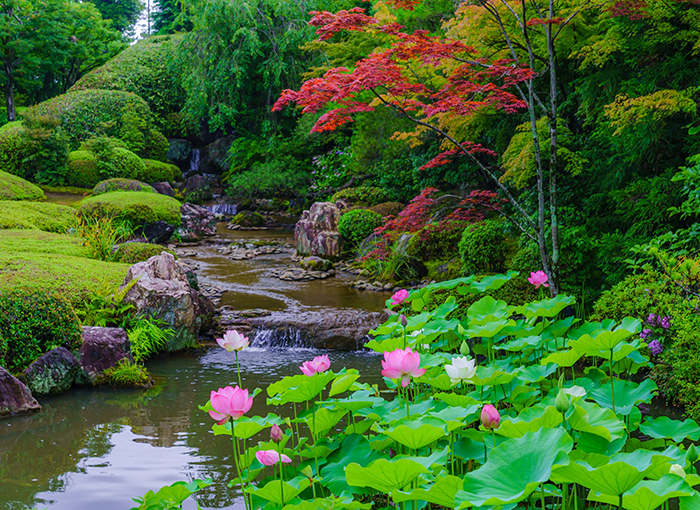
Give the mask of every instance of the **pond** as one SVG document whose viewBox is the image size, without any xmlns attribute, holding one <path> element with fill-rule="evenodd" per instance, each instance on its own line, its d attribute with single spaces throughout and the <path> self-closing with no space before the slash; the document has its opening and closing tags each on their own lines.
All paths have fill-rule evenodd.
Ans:
<svg viewBox="0 0 700 510">
<path fill-rule="evenodd" d="M 150 390 L 118 390 L 106 388 L 76 388 L 65 394 L 40 400 L 43 410 L 37 414 L 0 421 L 0 509 L 125 510 L 135 505 L 131 499 L 179 480 L 212 477 L 214 485 L 196 497 L 203 508 L 244 509 L 242 498 L 226 484 L 234 477 L 230 441 L 211 432 L 212 419 L 197 407 L 207 402 L 211 391 L 233 383 L 236 378 L 234 355 L 213 347 L 200 352 L 153 359 L 146 365 L 158 384 Z M 348 286 L 344 277 L 313 282 L 284 282 L 269 277 L 269 271 L 288 265 L 288 255 L 268 255 L 245 261 L 232 261 L 219 254 L 214 247 L 200 246 L 197 257 L 202 283 L 215 283 L 226 290 L 220 302 L 240 309 L 261 308 L 294 313 L 331 306 L 377 311 L 388 297 L 387 293 L 362 293 Z M 319 354 L 318 350 L 301 347 L 281 349 L 253 347 L 240 353 L 243 388 L 264 388 L 284 376 L 299 373 L 299 364 Z M 328 352 L 333 368 L 352 367 L 379 380 L 380 356 L 373 353 L 359 352 Z M 292 240 L 290 230 L 243 232 L 226 231 L 220 224 L 218 236 L 227 241 Z M 266 406 L 264 393 L 256 397 L 250 415 L 274 411 Z M 196 508 L 190 499 L 184 508 Z"/>
</svg>

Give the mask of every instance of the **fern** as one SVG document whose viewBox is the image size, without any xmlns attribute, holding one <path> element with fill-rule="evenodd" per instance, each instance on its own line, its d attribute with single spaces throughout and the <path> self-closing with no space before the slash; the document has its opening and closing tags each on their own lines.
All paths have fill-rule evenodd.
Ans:
<svg viewBox="0 0 700 510">
<path fill-rule="evenodd" d="M 131 349 L 132 355 L 137 364 L 141 364 L 150 356 L 166 345 L 168 341 L 172 338 L 174 331 L 163 327 L 168 325 L 163 321 L 151 317 L 146 319 L 138 319 L 136 325 L 128 331 L 129 338 L 131 343 Z"/>
</svg>

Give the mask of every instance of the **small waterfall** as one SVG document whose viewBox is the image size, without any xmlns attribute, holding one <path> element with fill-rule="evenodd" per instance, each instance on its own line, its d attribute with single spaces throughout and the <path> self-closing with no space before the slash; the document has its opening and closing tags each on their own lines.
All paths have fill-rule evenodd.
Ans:
<svg viewBox="0 0 700 510">
<path fill-rule="evenodd" d="M 291 328 L 287 329 L 282 328 L 274 329 L 263 328 L 256 331 L 250 345 L 261 348 L 272 349 L 307 348 L 312 347 L 312 344 L 304 332 L 298 329 Z"/>
<path fill-rule="evenodd" d="M 192 149 L 190 157 L 189 168 L 186 175 L 192 175 L 198 173 L 200 168 L 200 158 L 201 154 L 200 149 Z"/>
<path fill-rule="evenodd" d="M 237 212 L 237 205 L 228 203 L 218 203 L 210 205 L 203 206 L 210 211 L 215 214 L 220 214 L 230 216 L 234 216 Z"/>
</svg>

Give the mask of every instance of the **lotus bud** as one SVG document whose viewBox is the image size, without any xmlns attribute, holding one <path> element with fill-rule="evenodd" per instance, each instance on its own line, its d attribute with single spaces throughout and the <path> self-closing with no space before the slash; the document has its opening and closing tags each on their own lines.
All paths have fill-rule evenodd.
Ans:
<svg viewBox="0 0 700 510">
<path fill-rule="evenodd" d="M 570 406 L 569 398 L 563 390 L 564 389 L 560 389 L 555 400 L 555 407 L 558 412 L 564 414 L 569 410 Z"/>
<path fill-rule="evenodd" d="M 481 416 L 481 420 L 482 424 L 485 429 L 490 430 L 496 429 L 499 427 L 501 418 L 499 413 L 497 409 L 492 405 L 487 405 L 482 408 Z"/>
<path fill-rule="evenodd" d="M 558 387 L 560 391 L 563 389 L 564 378 L 564 374 L 562 373 L 558 380 Z"/>
<path fill-rule="evenodd" d="M 301 473 L 308 478 L 311 479 L 313 478 L 313 472 L 310 466 L 308 465 L 301 469 Z"/>
<path fill-rule="evenodd" d="M 399 321 L 401 325 L 405 328 L 408 324 L 406 316 L 403 314 L 401 314 L 399 318 Z"/>
<path fill-rule="evenodd" d="M 281 429 L 277 424 L 273 424 L 270 434 L 271 440 L 276 443 L 278 443 L 282 440 L 283 436 L 283 433 Z"/>
<path fill-rule="evenodd" d="M 466 340 L 463 340 L 460 346 L 460 353 L 462 356 L 466 356 L 470 354 L 470 351 L 469 346 Z"/>
<path fill-rule="evenodd" d="M 682 467 L 678 464 L 673 464 L 675 465 L 672 465 L 669 472 L 670 474 L 674 474 L 683 478 L 685 478 L 686 474 Z"/>
<path fill-rule="evenodd" d="M 698 452 L 694 444 L 691 444 L 689 448 L 687 450 L 686 460 L 691 463 L 695 463 L 698 459 Z"/>
</svg>

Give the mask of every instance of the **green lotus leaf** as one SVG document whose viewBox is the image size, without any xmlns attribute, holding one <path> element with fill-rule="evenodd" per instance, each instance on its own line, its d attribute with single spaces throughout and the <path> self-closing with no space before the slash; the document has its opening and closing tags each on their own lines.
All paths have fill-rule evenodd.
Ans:
<svg viewBox="0 0 700 510">
<path fill-rule="evenodd" d="M 680 510 L 700 510 L 700 492 L 696 492 L 692 496 L 686 497 L 679 497 L 680 506 Z"/>
<path fill-rule="evenodd" d="M 379 397 L 372 396 L 374 393 L 366 390 L 361 390 L 353 393 L 348 398 L 335 400 L 331 403 L 336 407 L 354 411 L 365 408 L 372 407 L 377 405 L 386 403 L 386 401 Z"/>
<path fill-rule="evenodd" d="M 481 437 L 463 437 L 452 443 L 453 454 L 465 461 L 472 460 L 476 460 L 483 465 L 484 461 L 484 446 L 486 438 L 483 438 L 483 433 L 471 429 L 475 432 L 481 434 Z M 491 449 L 493 445 L 490 437 L 486 442 L 487 450 Z"/>
<path fill-rule="evenodd" d="M 381 421 L 383 423 L 391 424 L 399 420 L 403 420 L 407 418 L 405 402 L 403 400 L 401 403 L 397 403 L 397 406 L 382 416 Z M 436 403 L 432 398 L 428 399 L 418 403 L 411 403 L 409 407 L 410 416 L 408 418 L 415 417 L 417 414 L 421 416 L 427 413 L 435 407 Z M 358 411 L 358 414 L 366 412 L 369 410 L 365 409 Z"/>
<path fill-rule="evenodd" d="M 380 341 L 376 340 L 372 340 L 366 343 L 365 346 L 366 347 L 380 353 L 393 351 L 397 349 L 403 349 L 405 345 L 405 341 L 403 336 L 398 336 L 385 339 Z"/>
<path fill-rule="evenodd" d="M 615 412 L 625 416 L 629 415 L 639 402 L 650 403 L 658 389 L 656 383 L 651 379 L 646 379 L 640 384 L 631 381 L 619 380 L 613 380 L 615 400 Z M 598 404 L 604 407 L 612 409 L 612 389 L 609 383 L 591 390 L 589 394 Z M 696 426 L 698 433 L 698 437 L 700 437 L 700 427 Z"/>
<path fill-rule="evenodd" d="M 622 495 L 622 507 L 628 510 L 654 510 L 662 506 L 664 502 L 671 498 L 678 497 L 693 496 L 696 492 L 683 478 L 672 474 L 669 474 L 656 481 L 650 481 L 646 480 L 640 482 Z M 589 500 L 618 505 L 620 498 L 596 492 L 591 492 L 588 498 Z"/>
<path fill-rule="evenodd" d="M 433 395 L 433 398 L 443 402 L 449 406 L 460 407 L 468 407 L 472 405 L 481 405 L 481 402 L 469 396 L 459 395 L 455 393 L 448 393 L 440 392 Z"/>
<path fill-rule="evenodd" d="M 507 319 L 488 318 L 483 318 L 483 324 L 476 324 L 476 319 L 472 320 L 465 329 L 470 338 L 482 337 L 483 338 L 492 338 L 500 334 L 504 328 L 514 323 L 514 321 Z M 482 317 L 478 320 L 481 321 Z"/>
<path fill-rule="evenodd" d="M 366 407 L 359 409 L 355 412 L 353 414 L 366 417 L 375 421 L 383 420 L 385 416 L 399 409 L 403 409 L 405 413 L 405 407 L 401 405 L 399 399 L 388 401 L 381 399 L 381 401 L 374 404 L 370 407 Z"/>
<path fill-rule="evenodd" d="M 292 504 L 288 504 L 284 506 L 283 510 L 368 510 L 372 507 L 372 503 L 363 503 L 354 500 L 351 494 L 345 492 L 336 497 L 332 495 L 326 498 L 319 498 L 311 500 L 303 500 Z"/>
<path fill-rule="evenodd" d="M 429 456 L 414 456 L 400 455 L 395 457 L 394 460 L 405 459 L 411 460 L 420 464 L 427 469 L 436 468 L 442 469 L 447 461 L 449 446 L 447 446 L 442 450 L 437 449 Z"/>
<path fill-rule="evenodd" d="M 562 414 L 558 412 L 554 406 L 548 406 L 546 407 L 532 407 L 524 409 L 516 418 L 506 417 L 502 419 L 500 426 L 496 432 L 499 435 L 510 438 L 518 438 L 523 436 L 528 432 L 534 432 L 542 428 L 554 428 L 560 426 L 563 421 Z"/>
<path fill-rule="evenodd" d="M 557 365 L 553 363 L 545 365 L 546 364 L 534 365 L 520 368 L 517 372 L 517 379 L 521 381 L 532 383 L 536 383 L 546 378 L 557 370 Z"/>
<path fill-rule="evenodd" d="M 338 494 L 344 491 L 348 491 L 354 494 L 366 494 L 369 490 L 359 487 L 351 487 L 347 482 L 345 476 L 345 468 L 348 463 L 354 462 L 362 466 L 367 466 L 372 462 L 381 458 L 386 458 L 386 455 L 373 449 L 367 439 L 363 436 L 356 434 L 352 434 L 345 437 L 342 441 L 339 448 L 327 456 L 327 464 L 322 467 L 320 471 L 323 478 L 324 483 L 334 494 Z"/>
<path fill-rule="evenodd" d="M 573 316 L 572 316 L 549 323 L 546 318 L 543 322 L 545 325 L 542 335 L 548 338 L 560 338 L 565 337 L 574 323 L 580 321 Z"/>
<path fill-rule="evenodd" d="M 258 433 L 266 427 L 270 427 L 274 424 L 280 425 L 284 421 L 278 416 L 270 413 L 265 418 L 257 416 L 249 417 L 244 416 L 237 420 L 233 424 L 236 438 L 247 439 Z"/>
<path fill-rule="evenodd" d="M 333 382 L 328 396 L 331 397 L 349 390 L 355 382 L 360 376 L 359 372 L 355 369 L 350 369 L 347 373 L 341 376 L 336 378 Z"/>
<path fill-rule="evenodd" d="M 418 420 L 399 420 L 390 428 L 379 431 L 403 445 L 411 449 L 416 450 L 424 447 L 444 437 L 447 433 L 447 423 L 442 419 L 431 417 L 422 417 Z"/>
<path fill-rule="evenodd" d="M 664 460 L 655 462 L 653 466 L 647 470 L 646 477 L 654 480 L 658 480 L 670 472 L 671 467 L 673 464 L 677 464 L 685 466 L 685 462 L 686 452 L 681 450 L 675 445 L 671 445 L 659 454 L 664 457 Z M 696 476 L 689 473 L 686 476 L 686 481 L 689 481 L 691 476 Z"/>
<path fill-rule="evenodd" d="M 481 408 L 479 405 L 472 405 L 464 407 L 447 407 L 438 411 L 431 411 L 427 416 L 435 417 L 445 421 L 447 424 L 447 431 L 449 432 L 461 427 L 466 423 L 471 423 L 476 417 Z"/>
<path fill-rule="evenodd" d="M 614 366 L 618 363 L 638 352 L 642 345 L 640 340 L 638 338 L 630 342 L 620 342 L 612 349 L 612 361 Z M 610 366 L 609 365 L 611 355 L 610 350 L 590 350 L 585 355 L 598 357 L 607 360 L 606 367 Z"/>
<path fill-rule="evenodd" d="M 332 409 L 325 407 L 320 407 L 308 414 L 304 412 L 303 419 L 300 415 L 299 421 L 307 424 L 317 438 L 324 435 L 342 419 L 347 414 L 347 410 L 343 409 Z"/>
<path fill-rule="evenodd" d="M 568 417 L 567 422 L 572 428 L 581 432 L 586 432 L 598 435 L 610 442 L 625 436 L 625 427 L 623 422 L 618 419 L 611 409 L 603 408 L 595 404 L 581 400 L 573 405 L 574 410 Z"/>
<path fill-rule="evenodd" d="M 470 320 L 470 325 L 472 320 L 476 320 L 475 324 L 484 324 L 483 319 L 496 320 L 510 316 L 514 308 L 514 307 L 508 305 L 505 301 L 497 300 L 488 295 L 483 297 L 471 305 L 467 311 L 467 316 Z"/>
<path fill-rule="evenodd" d="M 290 377 L 286 377 L 280 381 L 269 386 L 267 391 L 269 396 L 278 395 L 273 398 L 268 399 L 268 403 L 279 405 L 293 402 L 297 403 L 311 400 L 318 396 L 330 381 L 336 377 L 331 371 L 321 373 L 317 373 L 310 377 L 302 374 Z M 280 385 L 283 381 L 285 385 Z"/>
<path fill-rule="evenodd" d="M 486 463 L 479 469 L 471 472 L 464 477 L 463 487 L 455 496 L 455 508 L 465 508 L 472 506 L 507 504 L 518 502 L 528 497 L 540 483 L 548 480 L 554 466 L 569 462 L 567 454 L 573 447 L 573 439 L 561 428 L 555 429 L 544 429 L 526 434 L 522 437 L 505 441 L 490 452 Z"/>
<path fill-rule="evenodd" d="M 424 501 L 447 508 L 453 507 L 456 493 L 462 488 L 463 483 L 462 479 L 451 475 L 447 475 L 438 479 L 433 483 L 428 485 L 424 485 L 409 492 L 405 492 L 398 490 L 393 491 L 391 494 L 392 499 L 398 503 L 406 501 L 419 500 Z"/>
<path fill-rule="evenodd" d="M 369 487 L 382 492 L 389 493 L 395 490 L 404 488 L 412 482 L 420 475 L 429 472 L 428 468 L 417 462 L 407 458 L 390 460 L 380 459 L 374 461 L 367 467 L 363 467 L 359 464 L 354 462 L 349 463 L 345 469 L 345 475 L 348 485 L 359 487 Z"/>
<path fill-rule="evenodd" d="M 621 450 L 626 444 L 627 438 L 623 436 L 611 442 L 599 435 L 593 434 L 586 432 L 581 432 L 578 439 L 577 448 L 581 451 L 587 453 L 595 453 L 607 456 L 613 455 Z"/>
<path fill-rule="evenodd" d="M 148 491 L 143 498 L 133 498 L 140 505 L 130 510 L 143 510 L 161 508 L 176 508 L 184 501 L 193 494 L 202 488 L 212 485 L 212 479 L 208 478 L 205 480 L 196 479 L 188 483 L 181 481 L 176 482 L 171 485 L 163 487 L 156 492 Z"/>
<path fill-rule="evenodd" d="M 503 350 L 511 352 L 520 352 L 524 350 L 541 348 L 541 345 L 544 340 L 541 336 L 526 336 L 528 337 L 514 338 L 507 342 L 494 346 L 498 350 Z"/>
<path fill-rule="evenodd" d="M 440 390 L 447 390 L 451 389 L 453 385 L 451 380 L 449 376 L 445 373 L 444 369 L 439 369 L 438 375 L 432 376 L 427 373 L 420 377 L 415 379 L 415 381 L 423 384 L 427 384 L 431 386 Z"/>
<path fill-rule="evenodd" d="M 508 384 L 516 377 L 516 373 L 509 373 L 500 369 L 497 365 L 490 365 L 488 366 L 478 366 L 475 375 L 471 380 L 476 386 L 491 386 Z"/>
<path fill-rule="evenodd" d="M 497 290 L 514 277 L 520 274 L 516 271 L 507 271 L 506 275 L 498 274 L 484 277 L 477 281 L 470 282 L 469 286 L 473 289 L 479 292 L 484 292 L 490 290 Z"/>
<path fill-rule="evenodd" d="M 528 320 L 537 317 L 555 317 L 567 307 L 575 303 L 575 298 L 564 294 L 560 294 L 555 297 L 550 299 L 546 299 L 529 303 L 523 306 L 517 308 L 516 313 L 525 315 Z"/>
<path fill-rule="evenodd" d="M 520 385 L 512 389 L 509 394 L 507 401 L 511 402 L 517 411 L 519 412 L 524 408 L 529 407 L 534 404 L 540 392 L 539 388 L 525 385 Z"/>
<path fill-rule="evenodd" d="M 669 438 L 678 443 L 687 438 L 696 441 L 700 438 L 700 428 L 696 422 L 690 418 L 683 421 L 673 420 L 665 416 L 655 419 L 649 418 L 640 425 L 641 432 L 653 438 Z"/>
<path fill-rule="evenodd" d="M 615 326 L 615 323 L 610 321 L 603 321 L 598 329 L 594 329 L 598 323 L 592 323 L 576 330 L 580 332 L 585 328 L 586 332 L 575 340 L 569 342 L 569 346 L 578 351 L 586 353 L 601 351 L 609 351 L 629 337 L 639 332 L 642 323 L 637 319 L 625 318 L 620 325 Z"/>
<path fill-rule="evenodd" d="M 625 357 L 625 358 L 617 360 L 613 359 L 613 371 L 617 373 L 622 373 L 626 372 L 632 375 L 636 374 L 639 369 L 651 367 L 651 364 L 648 357 L 641 354 L 638 350 L 634 350 Z M 600 367 L 604 371 L 609 372 L 609 360 L 600 365 Z"/>
<path fill-rule="evenodd" d="M 262 487 L 256 486 L 250 486 L 245 490 L 255 497 L 270 501 L 278 505 L 283 505 L 281 490 L 282 491 L 286 502 L 293 499 L 309 486 L 309 479 L 305 477 L 296 477 L 288 482 L 279 480 L 272 480 Z"/>
<path fill-rule="evenodd" d="M 351 423 L 345 428 L 343 432 L 345 435 L 354 434 L 364 434 L 368 432 L 376 422 L 372 420 L 368 419 L 363 419 L 352 423 Z"/>
<path fill-rule="evenodd" d="M 550 354 L 542 359 L 540 362 L 543 366 L 549 363 L 554 363 L 561 367 L 570 367 L 574 365 L 585 353 L 581 352 L 571 349 L 567 351 L 561 351 Z"/>
<path fill-rule="evenodd" d="M 595 491 L 614 496 L 619 496 L 632 488 L 644 478 L 648 470 L 656 464 L 663 464 L 669 459 L 661 453 L 647 450 L 638 450 L 631 453 L 618 453 L 609 458 L 603 455 L 593 453 L 586 455 L 583 460 L 573 460 L 577 457 L 572 456 L 572 461 L 567 465 L 558 466 L 552 470 L 552 481 L 556 483 L 576 483 Z"/>
</svg>

